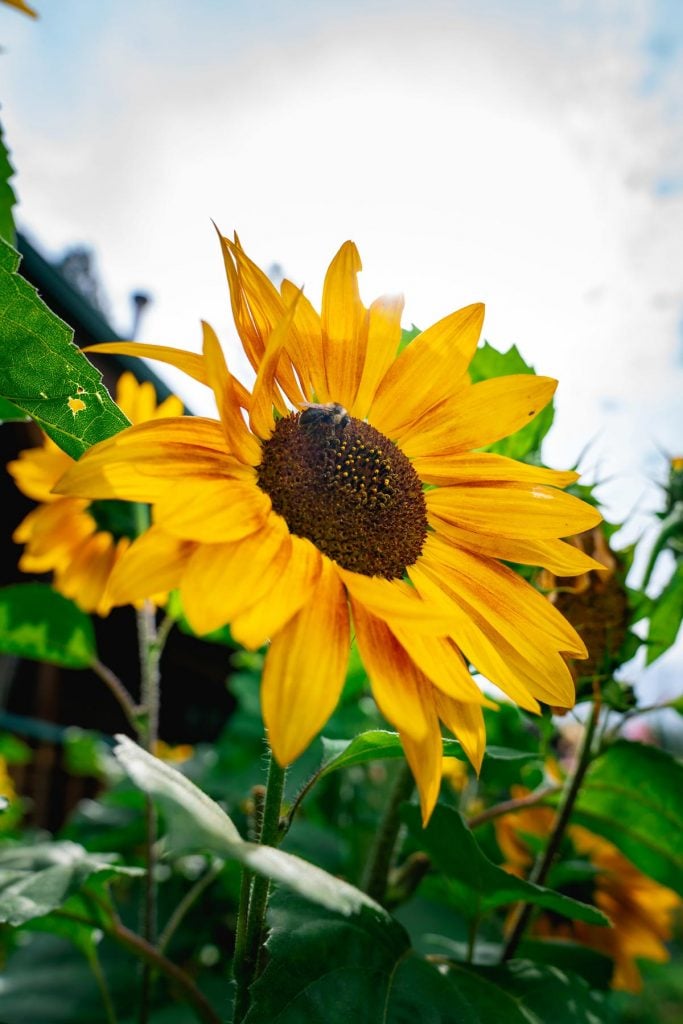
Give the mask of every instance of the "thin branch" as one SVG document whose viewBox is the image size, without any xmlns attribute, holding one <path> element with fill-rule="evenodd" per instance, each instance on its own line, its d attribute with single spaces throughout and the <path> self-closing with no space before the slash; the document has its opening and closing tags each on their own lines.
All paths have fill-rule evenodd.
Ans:
<svg viewBox="0 0 683 1024">
<path fill-rule="evenodd" d="M 104 926 L 100 920 L 93 920 L 81 915 L 58 908 L 54 913 L 59 916 L 94 928 L 103 929 L 108 936 L 171 980 L 182 993 L 185 999 L 193 1008 L 198 1018 L 206 1024 L 222 1024 L 221 1018 L 217 1015 L 203 994 L 196 986 L 189 975 L 141 937 L 127 928 L 118 920 L 114 920 L 111 925 Z"/>
<path fill-rule="evenodd" d="M 549 784 L 522 797 L 503 801 L 471 817 L 468 821 L 469 828 L 474 829 L 500 816 L 541 803 L 548 797 L 562 791 L 562 786 L 558 784 L 553 785 Z"/>
<path fill-rule="evenodd" d="M 159 951 L 164 953 L 170 941 L 186 915 L 202 894 L 219 875 L 224 865 L 223 861 L 217 858 L 212 861 L 207 870 L 186 893 L 169 918 L 159 937 L 158 944 Z"/>
<path fill-rule="evenodd" d="M 95 658 L 90 666 L 93 672 L 105 683 L 123 711 L 129 723 L 137 735 L 139 728 L 139 722 L 138 717 L 141 710 L 123 683 L 114 672 L 96 658 Z"/>
<path fill-rule="evenodd" d="M 529 875 L 529 882 L 543 886 L 566 832 L 582 783 L 592 759 L 592 745 L 601 710 L 601 704 L 597 696 L 592 706 L 590 717 L 586 725 L 582 743 L 573 774 L 567 779 L 565 788 L 545 851 L 536 861 Z M 503 962 L 514 955 L 528 924 L 533 909 L 531 903 L 518 904 L 517 910 L 513 918 L 514 923 L 502 955 Z"/>
</svg>

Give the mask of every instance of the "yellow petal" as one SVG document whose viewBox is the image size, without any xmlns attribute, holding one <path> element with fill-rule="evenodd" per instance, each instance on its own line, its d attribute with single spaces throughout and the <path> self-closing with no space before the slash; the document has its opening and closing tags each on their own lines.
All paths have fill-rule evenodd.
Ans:
<svg viewBox="0 0 683 1024">
<path fill-rule="evenodd" d="M 261 447 L 257 439 L 249 430 L 241 412 L 236 389 L 236 380 L 229 371 L 222 350 L 215 332 L 206 322 L 202 321 L 203 339 L 203 350 L 208 382 L 215 396 L 229 451 L 240 461 L 251 466 L 258 465 L 261 459 Z"/>
<path fill-rule="evenodd" d="M 60 449 L 49 438 L 45 438 L 43 445 L 21 451 L 18 458 L 7 464 L 7 469 L 18 487 L 27 497 L 40 502 L 52 502 L 58 497 L 52 493 L 52 488 L 74 463 L 74 460 Z"/>
<path fill-rule="evenodd" d="M 310 302 L 293 283 L 285 279 L 281 285 L 281 294 L 286 307 L 290 308 L 299 295 L 295 309 L 292 330 L 287 340 L 287 346 L 302 384 L 307 401 L 327 402 L 332 400 L 328 394 L 322 340 L 322 329 L 319 315 Z"/>
<path fill-rule="evenodd" d="M 431 731 L 431 705 L 424 695 L 431 685 L 386 624 L 378 618 L 368 613 L 362 604 L 352 599 L 351 604 L 357 644 L 360 655 L 370 680 L 374 697 L 384 717 L 398 729 L 417 740 L 424 739 Z"/>
<path fill-rule="evenodd" d="M 274 285 L 255 263 L 248 258 L 237 239 L 234 243 L 220 235 L 236 325 L 246 353 L 254 369 L 259 372 L 269 338 L 287 312 L 287 308 Z M 277 364 L 277 382 L 293 404 L 300 405 L 304 397 L 288 356 L 286 350 Z"/>
<path fill-rule="evenodd" d="M 471 702 L 492 707 L 496 706 L 485 698 L 464 663 L 461 654 L 450 638 L 421 636 L 407 628 L 401 629 L 393 627 L 392 632 L 413 661 L 430 681 L 445 694 L 451 698 L 460 702 Z"/>
<path fill-rule="evenodd" d="M 522 487 L 511 484 L 484 484 L 471 486 L 441 487 L 427 492 L 425 496 L 428 512 L 473 533 L 490 533 L 509 538 L 523 540 L 530 538 L 536 540 L 569 536 L 591 528 L 599 523 L 602 517 L 594 507 L 569 494 L 541 485 Z"/>
<path fill-rule="evenodd" d="M 480 673 L 510 696 L 519 706 L 533 712 L 540 711 L 538 702 L 532 694 L 533 682 L 526 676 L 521 676 L 509 668 L 498 653 L 495 641 L 490 639 L 487 623 L 474 616 L 471 611 L 462 609 L 447 590 L 442 580 L 419 564 L 409 569 L 409 574 L 419 592 L 434 599 L 440 593 L 447 598 L 452 608 L 454 625 L 452 635 L 459 647 L 471 663 Z"/>
<path fill-rule="evenodd" d="M 423 562 L 439 572 L 449 588 L 504 632 L 506 628 L 520 632 L 509 638 L 514 646 L 532 657 L 542 647 L 552 643 L 555 649 L 574 656 L 585 657 L 585 647 L 575 630 L 550 602 L 513 570 L 497 562 L 479 557 L 440 540 L 432 535 L 428 541 Z M 547 638 L 545 644 L 538 644 L 543 637 Z"/>
<path fill-rule="evenodd" d="M 306 539 L 290 535 L 291 550 L 286 565 L 282 573 L 269 590 L 267 600 L 258 600 L 234 619 L 231 628 L 232 636 L 237 642 L 251 650 L 256 650 L 275 635 L 310 599 L 321 572 L 322 556 L 316 547 Z"/>
<path fill-rule="evenodd" d="M 390 367 L 381 382 L 370 411 L 370 421 L 390 437 L 402 437 L 413 423 L 420 420 L 432 407 L 453 395 L 464 375 L 476 348 L 483 324 L 484 306 L 478 303 L 463 308 L 441 320 L 420 334 L 407 346 Z"/>
<path fill-rule="evenodd" d="M 107 596 L 114 605 L 131 604 L 156 594 L 178 589 L 183 571 L 196 545 L 165 533 L 160 528 L 152 527 L 131 544 L 112 571 L 107 590 Z"/>
<path fill-rule="evenodd" d="M 439 795 L 443 766 L 443 744 L 437 716 L 432 703 L 429 716 L 430 728 L 423 738 L 416 740 L 412 735 L 398 731 L 407 760 L 417 784 L 420 802 L 423 828 L 427 825 Z"/>
<path fill-rule="evenodd" d="M 261 689 L 261 702 L 270 744 L 276 758 L 282 766 L 291 763 L 308 745 L 325 723 L 337 705 L 344 683 L 349 653 L 349 615 L 345 593 L 333 563 L 328 559 L 323 559 L 319 578 L 312 597 L 274 638 L 266 658 Z"/>
<path fill-rule="evenodd" d="M 249 420 L 252 431 L 263 440 L 269 438 L 275 428 L 274 407 L 283 415 L 287 415 L 288 411 L 278 388 L 279 370 L 283 359 L 286 355 L 286 343 L 291 327 L 298 300 L 298 296 L 269 336 L 265 352 L 261 361 L 253 389 L 249 415 Z M 299 405 L 304 402 L 300 391 Z"/>
<path fill-rule="evenodd" d="M 436 636 L 445 636 L 449 634 L 452 626 L 452 621 L 439 605 L 423 600 L 412 587 L 400 580 L 388 580 L 378 577 L 370 577 L 338 567 L 340 575 L 354 601 L 378 618 L 392 626 L 409 628 L 415 632 Z"/>
<path fill-rule="evenodd" d="M 37 12 L 26 3 L 25 0 L 4 0 L 4 2 L 33 18 L 37 18 L 38 16 Z"/>
<path fill-rule="evenodd" d="M 266 525 L 260 530 L 234 543 L 200 545 L 188 562 L 181 584 L 181 595 L 185 612 L 194 631 L 203 634 L 219 628 L 266 595 L 284 570 L 290 550 L 286 525 L 280 517 L 271 513 Z"/>
<path fill-rule="evenodd" d="M 264 526 L 271 508 L 270 498 L 254 482 L 250 483 L 236 480 L 210 480 L 180 481 L 159 498 L 153 508 L 153 522 L 166 532 L 177 537 L 209 544 L 235 541 L 255 532 Z"/>
<path fill-rule="evenodd" d="M 435 705 L 439 717 L 458 740 L 475 770 L 479 774 L 486 746 L 486 729 L 482 710 L 480 706 L 470 703 L 462 703 L 452 699 L 440 692 L 435 691 L 434 695 Z"/>
<path fill-rule="evenodd" d="M 593 570 L 603 571 L 605 566 L 573 545 L 558 539 L 551 538 L 542 540 L 528 539 L 521 540 L 508 538 L 489 533 L 478 533 L 466 530 L 431 514 L 428 520 L 438 536 L 441 535 L 461 548 L 483 556 L 525 565 L 541 566 L 558 576 L 574 576 Z"/>
<path fill-rule="evenodd" d="M 352 242 L 346 241 L 331 262 L 324 280 L 321 320 L 328 392 L 332 400 L 348 408 L 352 406 L 359 386 L 365 360 L 367 337 L 362 329 L 366 310 L 361 303 L 356 276 L 362 267 L 358 251 Z"/>
<path fill-rule="evenodd" d="M 85 347 L 82 351 L 92 353 L 104 354 L 125 355 L 159 361 L 173 366 L 199 382 L 207 385 L 206 371 L 203 359 L 199 354 L 168 346 L 147 344 L 135 341 L 121 341 L 100 343 Z"/>
<path fill-rule="evenodd" d="M 471 663 L 485 676 L 503 690 L 520 706 L 532 711 L 538 710 L 538 700 L 557 706 L 572 706 L 575 698 L 573 681 L 558 650 L 559 646 L 569 646 L 569 640 L 558 641 L 547 633 L 547 624 L 536 619 L 534 606 L 529 610 L 523 598 L 519 609 L 514 608 L 509 591 L 500 593 L 498 602 L 489 603 L 489 594 L 478 590 L 439 562 L 424 558 L 420 567 L 412 567 L 409 572 L 418 590 L 433 596 L 432 587 L 442 591 L 454 613 L 455 626 L 452 635 Z M 560 617 L 562 625 L 577 647 L 582 646 L 580 640 L 569 625 Z M 550 608 L 550 603 L 530 588 L 536 597 Z"/>
<path fill-rule="evenodd" d="M 116 556 L 116 545 L 110 533 L 99 532 L 90 536 L 77 552 L 67 567 L 56 572 L 54 582 L 55 588 L 64 595 L 73 599 L 82 610 L 90 612 L 94 611 L 103 616 L 108 614 L 111 608 L 111 602 L 103 599 L 105 590 Z"/>
<path fill-rule="evenodd" d="M 549 378 L 527 374 L 501 377 L 465 387 L 452 397 L 442 402 L 396 437 L 401 443 L 401 449 L 411 458 L 428 455 L 448 454 L 481 448 L 514 433 L 529 422 L 549 403 L 558 383 Z"/>
<path fill-rule="evenodd" d="M 492 453 L 469 453 L 467 454 L 435 455 L 418 457 L 413 460 L 413 466 L 424 483 L 448 486 L 470 483 L 479 485 L 485 483 L 537 484 L 562 488 L 569 486 L 578 479 L 579 474 L 572 471 L 558 471 L 524 463 Z"/>
<path fill-rule="evenodd" d="M 384 296 L 374 301 L 369 308 L 367 319 L 367 346 L 364 366 L 356 397 L 348 411 L 362 420 L 367 416 L 380 382 L 396 357 L 401 338 L 401 320 L 404 304 L 403 296 Z"/>
<path fill-rule="evenodd" d="M 149 502 L 154 501 L 180 479 L 186 481 L 199 478 L 222 478 L 247 474 L 253 476 L 253 470 L 244 467 L 228 454 L 221 426 L 217 421 L 195 417 L 183 417 L 145 423 L 129 428 L 88 450 L 54 488 L 57 493 L 96 499 L 109 498 Z"/>
</svg>

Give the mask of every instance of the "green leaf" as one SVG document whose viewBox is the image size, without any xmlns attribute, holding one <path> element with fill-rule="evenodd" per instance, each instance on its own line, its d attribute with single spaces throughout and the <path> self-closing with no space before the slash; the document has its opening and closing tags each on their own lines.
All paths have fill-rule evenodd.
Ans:
<svg viewBox="0 0 683 1024">
<path fill-rule="evenodd" d="M 546 964 L 574 974 L 579 974 L 594 989 L 605 990 L 609 988 L 614 971 L 614 962 L 612 958 L 596 950 L 572 941 L 554 938 L 550 941 L 539 939 L 525 939 L 520 944 L 515 958 Z"/>
<path fill-rule="evenodd" d="M 398 350 L 399 354 L 421 333 L 421 329 L 412 324 L 410 329 L 402 329 L 401 334 L 401 338 Z"/>
<path fill-rule="evenodd" d="M 14 174 L 14 169 L 9 158 L 9 153 L 5 144 L 2 126 L 0 124 L 0 237 L 12 245 L 15 243 L 15 229 L 13 215 L 13 208 L 16 203 L 16 197 L 9 180 Z M 4 418 L 0 410 L 0 419 Z"/>
<path fill-rule="evenodd" d="M 11 403 L 0 397 L 0 423 L 11 422 L 26 422 L 31 418 Z"/>
<path fill-rule="evenodd" d="M 0 588 L 0 652 L 52 663 L 66 668 L 86 668 L 92 664 L 97 655 L 92 620 L 70 600 L 43 583 L 26 583 Z"/>
<path fill-rule="evenodd" d="M 111 877 L 115 875 L 137 875 L 142 873 L 140 869 L 115 864 L 116 854 L 89 854 L 81 845 L 68 841 L 40 843 L 30 846 L 11 846 L 0 850 L 0 921 L 17 926 L 35 918 L 44 916 L 57 908 L 92 875 Z"/>
<path fill-rule="evenodd" d="M 542 886 L 525 881 L 505 871 L 492 862 L 483 852 L 459 813 L 452 808 L 439 804 L 435 809 L 427 827 L 423 831 L 418 807 L 411 805 L 403 808 L 403 815 L 418 846 L 428 854 L 434 866 L 450 880 L 449 888 L 454 901 L 466 916 L 473 917 L 500 906 L 520 901 L 532 903 L 571 919 L 581 920 L 591 924 L 608 925 L 609 919 L 596 908 Z"/>
<path fill-rule="evenodd" d="M 168 845 L 176 853 L 199 849 L 211 851 L 226 859 L 237 860 L 254 872 L 282 884 L 318 904 L 346 915 L 356 914 L 364 908 L 381 917 L 387 916 L 383 909 L 358 889 L 299 858 L 272 847 L 259 845 L 242 840 L 233 822 L 221 807 L 178 771 L 145 751 L 126 736 L 118 736 L 114 753 L 126 772 L 138 786 L 157 800 L 164 810 L 168 833 Z"/>
<path fill-rule="evenodd" d="M 434 967 L 411 951 L 407 934 L 397 922 L 389 919 L 380 921 L 365 911 L 351 921 L 323 910 L 312 913 L 301 901 L 278 895 L 271 906 L 269 920 L 272 928 L 268 941 L 268 964 L 250 990 L 251 1004 L 244 1024 L 348 1024 L 349 1020 L 387 1024 L 407 1024 L 413 1020 L 423 1024 L 484 1024 L 484 1020 L 460 995 L 456 987 Z"/>
<path fill-rule="evenodd" d="M 535 374 L 534 369 L 523 359 L 516 346 L 512 346 L 506 353 L 500 352 L 486 342 L 478 348 L 469 368 L 469 373 L 473 383 L 514 374 Z M 490 445 L 487 450 L 516 459 L 522 459 L 539 452 L 542 441 L 552 425 L 554 417 L 554 406 L 551 402 L 530 422 L 514 434 Z"/>
<path fill-rule="evenodd" d="M 678 634 L 683 618 L 683 560 L 678 562 L 673 575 L 659 596 L 652 603 L 652 608 L 649 618 L 649 626 L 647 638 L 647 653 L 646 664 L 651 664 L 673 645 Z"/>
<path fill-rule="evenodd" d="M 94 443 L 111 436 L 129 425 L 127 418 L 112 400 L 102 383 L 101 375 L 72 342 L 73 331 L 44 304 L 32 286 L 17 274 L 20 256 L 8 243 L 0 238 L 0 396 L 32 417 L 63 450 L 76 459 Z"/>
<path fill-rule="evenodd" d="M 518 960 L 507 965 L 493 968 L 466 968 L 460 965 L 453 965 L 447 974 L 463 997 L 476 1007 L 482 1023 L 503 1021 L 508 1024 L 606 1024 L 612 1019 L 608 1001 L 604 996 L 591 990 L 582 978 L 550 966 L 540 965 Z"/>
<path fill-rule="evenodd" d="M 619 740 L 594 761 L 588 771 L 571 819 L 612 842 L 644 873 L 683 896 L 683 765 L 669 754 L 654 747 L 634 742 Z"/>
<path fill-rule="evenodd" d="M 338 740 L 321 737 L 323 748 L 323 765 L 320 772 L 321 778 L 337 770 L 378 760 L 401 758 L 405 756 L 398 734 L 382 730 L 370 730 L 358 735 L 351 740 Z M 537 758 L 535 754 L 494 746 L 486 749 L 486 758 L 505 761 L 526 761 Z M 459 742 L 455 739 L 443 738 L 443 757 L 455 757 L 467 762 L 467 758 Z"/>
</svg>

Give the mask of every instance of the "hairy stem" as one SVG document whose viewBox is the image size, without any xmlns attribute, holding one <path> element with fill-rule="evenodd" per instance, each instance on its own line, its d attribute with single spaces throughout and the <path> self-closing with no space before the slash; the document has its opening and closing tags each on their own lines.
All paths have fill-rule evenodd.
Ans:
<svg viewBox="0 0 683 1024">
<path fill-rule="evenodd" d="M 595 698 L 585 730 L 573 774 L 567 778 L 564 790 L 545 851 L 536 861 L 529 875 L 529 881 L 542 886 L 545 881 L 565 835 L 584 777 L 592 759 L 592 744 L 599 718 L 601 706 L 599 700 Z M 526 929 L 533 909 L 531 904 L 522 903 L 518 906 L 513 918 L 513 924 L 502 955 L 503 961 L 513 957 Z"/>
<path fill-rule="evenodd" d="M 411 797 L 415 784 L 409 765 L 404 762 L 396 775 L 384 813 L 374 838 L 362 880 L 361 887 L 370 897 L 380 902 L 384 901 L 386 894 L 388 877 L 401 824 L 400 815 L 400 806 Z"/>
<path fill-rule="evenodd" d="M 249 997 L 248 989 L 258 975 L 260 969 L 265 927 L 265 919 L 270 883 L 266 877 L 256 876 L 251 880 L 245 872 L 243 878 L 237 930 L 240 948 L 236 948 L 234 970 L 237 987 L 235 1001 L 234 1024 L 241 1024 L 248 1009 Z M 263 845 L 276 846 L 280 838 L 279 827 L 286 771 L 277 762 L 271 751 L 260 832 L 258 842 Z"/>
</svg>

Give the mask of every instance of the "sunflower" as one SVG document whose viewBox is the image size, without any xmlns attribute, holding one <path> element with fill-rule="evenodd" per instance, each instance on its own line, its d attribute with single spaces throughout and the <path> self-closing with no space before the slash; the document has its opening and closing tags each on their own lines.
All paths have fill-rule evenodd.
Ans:
<svg viewBox="0 0 683 1024">
<path fill-rule="evenodd" d="M 550 603 L 500 560 L 545 566 L 557 574 L 583 573 L 598 563 L 558 538 L 588 529 L 601 518 L 592 507 L 561 491 L 577 475 L 524 464 L 479 450 L 521 428 L 551 400 L 556 381 L 524 374 L 471 384 L 467 371 L 483 326 L 483 305 L 474 304 L 441 319 L 400 351 L 402 298 L 381 297 L 365 308 L 358 291 L 359 257 L 354 243 L 345 242 L 326 271 L 321 312 L 287 279 L 278 291 L 236 240 L 221 239 L 235 325 L 257 378 L 250 394 L 229 370 L 214 330 L 203 323 L 203 356 L 161 347 L 120 343 L 98 348 L 161 359 L 176 365 L 213 389 L 221 418 L 169 419 L 130 428 L 91 449 L 59 484 L 63 493 L 82 498 L 139 500 L 152 504 L 152 528 L 132 544 L 113 572 L 107 597 L 115 603 L 137 600 L 150 592 L 178 588 L 189 623 L 201 635 L 229 622 L 236 641 L 253 650 L 269 641 L 261 689 L 262 708 L 274 756 L 285 766 L 298 756 L 323 726 L 337 704 L 344 681 L 352 628 L 380 710 L 398 730 L 419 790 L 425 821 L 437 800 L 442 770 L 441 722 L 454 733 L 477 770 L 486 744 L 482 705 L 488 703 L 470 674 L 467 661 L 521 706 L 537 713 L 540 701 L 566 707 L 574 703 L 574 686 L 563 656 L 585 657 L 583 641 Z"/>
<path fill-rule="evenodd" d="M 613 988 L 637 993 L 642 987 L 642 979 L 636 962 L 637 958 L 665 963 L 670 957 L 664 943 L 671 938 L 674 915 L 681 906 L 680 896 L 643 874 L 611 843 L 581 826 L 573 825 L 568 829 L 565 843 L 567 858 L 575 863 L 580 859 L 588 864 L 587 879 L 579 883 L 581 892 L 576 891 L 577 882 L 570 883 L 567 893 L 593 903 L 611 919 L 612 928 L 596 926 L 546 913 L 539 914 L 532 927 L 533 934 L 552 939 L 572 940 L 603 953 L 614 959 L 614 970 L 611 982 Z M 505 867 L 513 874 L 523 875 L 534 859 L 529 838 L 548 836 L 555 813 L 551 808 L 535 807 L 509 814 L 495 820 L 496 838 L 506 861 Z M 527 791 L 522 787 L 513 787 L 513 797 L 523 796 Z"/>
<path fill-rule="evenodd" d="M 41 504 L 26 516 L 13 533 L 13 540 L 26 546 L 19 561 L 19 568 L 26 573 L 53 573 L 53 587 L 74 601 L 82 610 L 106 616 L 112 608 L 112 601 L 104 594 L 110 574 L 131 542 L 124 531 L 133 537 L 136 532 L 129 506 L 118 507 L 55 494 L 52 487 L 75 464 L 73 459 L 59 448 L 45 434 L 41 445 L 21 452 L 7 467 L 19 489 L 26 495 Z M 130 372 L 119 377 L 116 394 L 118 404 L 134 424 L 167 416 L 177 418 L 182 412 L 182 402 L 172 395 L 157 407 L 153 385 L 148 382 L 140 384 Z"/>
</svg>

